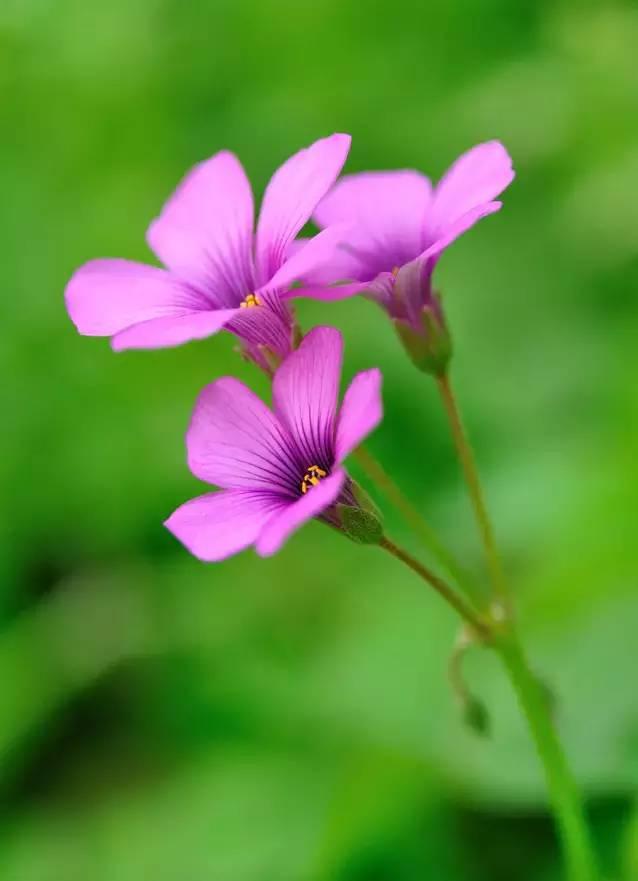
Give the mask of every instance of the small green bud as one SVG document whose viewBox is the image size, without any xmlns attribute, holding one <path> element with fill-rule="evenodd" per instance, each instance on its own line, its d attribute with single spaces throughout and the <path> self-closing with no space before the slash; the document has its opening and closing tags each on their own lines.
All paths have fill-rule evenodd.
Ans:
<svg viewBox="0 0 638 881">
<path fill-rule="evenodd" d="M 486 705 L 481 701 L 473 697 L 468 695 L 463 702 L 462 709 L 462 718 L 464 723 L 475 733 L 481 736 L 488 736 L 490 732 L 490 720 L 488 711 Z"/>
<path fill-rule="evenodd" d="M 448 673 L 453 691 L 459 706 L 462 720 L 473 732 L 481 736 L 488 736 L 490 729 L 490 721 L 489 712 L 484 702 L 475 696 L 468 687 L 462 669 L 463 661 L 468 652 L 473 647 L 480 644 L 475 633 L 465 624 L 458 633 L 449 663 Z"/>
<path fill-rule="evenodd" d="M 374 513 L 362 508 L 339 504 L 336 506 L 340 524 L 340 529 L 353 541 L 360 544 L 379 544 L 383 537 L 383 528 L 379 517 Z"/>
</svg>

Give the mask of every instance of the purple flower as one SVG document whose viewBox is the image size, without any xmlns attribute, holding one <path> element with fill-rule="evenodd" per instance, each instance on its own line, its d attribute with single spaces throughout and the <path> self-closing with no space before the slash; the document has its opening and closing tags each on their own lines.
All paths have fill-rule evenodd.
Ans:
<svg viewBox="0 0 638 881">
<path fill-rule="evenodd" d="M 511 159 L 504 147 L 497 140 L 478 145 L 461 156 L 434 187 L 425 175 L 413 170 L 362 173 L 343 177 L 321 202 L 313 217 L 321 228 L 344 222 L 353 224 L 347 243 L 340 246 L 323 268 L 314 274 L 312 281 L 323 284 L 351 278 L 358 283 L 314 291 L 314 296 L 324 299 L 334 299 L 363 291 L 383 306 L 391 317 L 418 335 L 428 331 L 422 316 L 425 309 L 429 314 L 427 319 L 442 322 L 440 306 L 431 289 L 431 276 L 439 257 L 451 243 L 480 219 L 500 209 L 502 202 L 492 200 L 509 185 L 514 176 Z"/>
<path fill-rule="evenodd" d="M 293 155 L 273 176 L 266 190 L 255 234 L 253 198 L 248 179 L 238 159 L 230 152 L 221 152 L 195 167 L 185 178 L 147 232 L 148 243 L 166 269 L 120 259 L 104 259 L 88 262 L 73 275 L 66 289 L 66 308 L 81 334 L 111 336 L 113 349 L 169 347 L 210 335 L 225 327 L 243 339 L 247 353 L 258 358 L 263 345 L 282 358 L 290 352 L 293 320 L 283 296 L 294 282 L 300 281 L 330 258 L 342 235 L 340 230 L 330 229 L 315 236 L 302 251 L 290 254 L 290 245 L 339 174 L 349 150 L 350 136 L 336 133 Z"/>
<path fill-rule="evenodd" d="M 240 381 L 227 376 L 207 386 L 199 396 L 186 438 L 189 468 L 200 479 L 221 487 L 222 491 L 206 494 L 182 505 L 165 524 L 195 556 L 207 561 L 219 561 L 253 544 L 262 557 L 276 553 L 291 533 L 314 516 L 339 526 L 338 503 L 357 507 L 353 484 L 341 466 L 346 456 L 378 425 L 382 417 L 381 374 L 375 369 L 358 374 L 347 389 L 341 408 L 337 410 L 343 346 L 341 334 L 332 327 L 320 327 L 312 330 L 276 371 L 273 381 L 273 411 Z"/>
</svg>

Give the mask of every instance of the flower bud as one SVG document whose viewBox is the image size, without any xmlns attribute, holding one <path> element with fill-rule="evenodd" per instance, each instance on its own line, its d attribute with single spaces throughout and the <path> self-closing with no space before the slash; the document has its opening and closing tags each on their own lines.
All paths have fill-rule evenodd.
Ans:
<svg viewBox="0 0 638 881">
<path fill-rule="evenodd" d="M 488 736 L 490 732 L 490 723 L 489 714 L 486 706 L 483 702 L 472 696 L 468 695 L 462 705 L 462 717 L 464 724 L 468 726 L 473 732 L 481 736 Z"/>
</svg>

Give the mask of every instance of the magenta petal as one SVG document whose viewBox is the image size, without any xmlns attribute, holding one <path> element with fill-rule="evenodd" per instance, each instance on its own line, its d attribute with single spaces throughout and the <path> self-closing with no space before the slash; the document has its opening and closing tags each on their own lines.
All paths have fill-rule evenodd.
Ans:
<svg viewBox="0 0 638 881">
<path fill-rule="evenodd" d="M 359 268 L 355 265 L 350 275 L 339 277 L 363 281 L 372 280 L 380 271 L 390 271 L 417 256 L 424 249 L 423 227 L 431 199 L 431 185 L 428 179 L 417 171 L 402 170 L 390 172 L 368 172 L 342 178 L 321 202 L 314 213 L 314 219 L 320 227 L 327 227 L 339 223 L 354 223 L 356 230 L 349 239 L 347 249 L 359 262 Z M 338 263 L 334 273 L 343 271 Z M 339 275 L 333 274 L 333 280 L 338 280 Z M 337 258 L 343 262 L 343 254 Z"/>
<path fill-rule="evenodd" d="M 458 221 L 461 217 L 485 203 L 491 202 L 510 184 L 514 177 L 511 158 L 502 144 L 497 141 L 490 141 L 476 146 L 465 153 L 452 165 L 435 188 L 431 210 L 426 220 L 426 239 L 431 242 L 443 232 L 447 226 Z"/>
<path fill-rule="evenodd" d="M 381 395 L 382 373 L 377 369 L 372 369 L 358 374 L 353 380 L 345 394 L 337 422 L 336 443 L 336 461 L 340 463 L 379 425 L 383 417 L 383 408 Z"/>
<path fill-rule="evenodd" d="M 264 286 L 282 265 L 289 246 L 310 217 L 317 204 L 337 178 L 346 159 L 350 145 L 351 137 L 345 134 L 335 134 L 316 142 L 292 156 L 275 172 L 265 192 L 256 233 L 256 255 L 258 287 Z"/>
<path fill-rule="evenodd" d="M 339 284 L 330 286 L 323 284 L 317 284 L 307 285 L 297 288 L 292 288 L 283 295 L 286 299 L 299 298 L 306 298 L 329 302 L 348 298 L 355 295 L 365 292 L 368 288 L 368 284 L 356 282 L 358 283 Z"/>
<path fill-rule="evenodd" d="M 394 293 L 395 275 L 390 272 L 381 272 L 370 282 L 366 285 L 364 293 L 367 298 L 377 303 L 385 309 L 392 315 L 395 315 Z"/>
<path fill-rule="evenodd" d="M 201 163 L 189 172 L 164 207 L 159 218 L 152 223 L 147 234 L 149 245 L 161 261 L 177 275 L 208 295 L 212 305 L 223 307 L 236 307 L 246 294 L 254 290 L 252 261 L 253 219 L 254 212 L 251 188 L 241 163 L 233 154 L 224 151 Z"/>
<path fill-rule="evenodd" d="M 268 521 L 286 505 L 274 494 L 244 490 L 229 490 L 200 496 L 179 507 L 166 521 L 165 525 L 193 555 L 204 561 L 210 562 L 222 560 L 253 544 Z"/>
<path fill-rule="evenodd" d="M 336 282 L 342 282 L 352 279 L 358 279 L 366 275 L 365 262 L 350 251 L 347 243 L 338 245 L 332 253 L 326 260 L 304 276 L 304 282 L 314 287 L 330 285 Z M 288 248 L 288 258 L 294 257 L 313 240 L 306 238 L 298 238 Z M 348 238 L 351 239 L 354 233 L 351 224 L 343 227 L 348 230 Z"/>
<path fill-rule="evenodd" d="M 290 353 L 292 347 L 293 325 L 292 316 L 286 303 L 279 300 L 279 296 L 271 298 L 260 292 L 260 298 L 263 302 L 262 306 L 254 308 L 238 309 L 232 321 L 228 324 L 227 329 L 235 334 L 242 340 L 252 346 L 264 346 L 283 359 Z"/>
<path fill-rule="evenodd" d="M 304 469 L 315 464 L 325 468 L 331 466 L 334 452 L 334 437 L 337 403 L 343 352 L 343 340 L 339 331 L 330 327 L 316 327 L 305 337 L 297 350 L 290 354 L 276 372 L 273 382 L 273 400 L 275 412 L 292 436 L 303 460 Z"/>
<path fill-rule="evenodd" d="M 128 328 L 113 336 L 112 347 L 115 351 L 130 349 L 151 349 L 175 346 L 193 340 L 205 338 L 214 334 L 231 321 L 240 309 L 214 309 L 213 310 L 188 312 L 178 315 L 145 321 Z"/>
<path fill-rule="evenodd" d="M 342 470 L 337 469 L 293 503 L 286 507 L 272 517 L 263 529 L 257 540 L 256 549 L 259 555 L 265 557 L 270 556 L 277 552 L 292 533 L 309 520 L 320 514 L 337 500 L 345 479 L 345 474 Z"/>
<path fill-rule="evenodd" d="M 317 271 L 329 263 L 336 253 L 338 248 L 347 238 L 349 227 L 345 225 L 338 225 L 326 229 L 307 241 L 305 247 L 300 248 L 287 259 L 264 287 L 269 290 L 282 290 L 287 288 L 295 282 L 316 278 Z"/>
<path fill-rule="evenodd" d="M 225 377 L 207 386 L 198 397 L 186 438 L 189 466 L 194 475 L 207 482 L 226 488 L 245 488 L 270 490 L 286 495 L 296 496 L 299 491 L 299 479 L 307 465 L 297 461 L 291 440 L 269 408 L 246 385 L 231 377 Z"/>
<path fill-rule="evenodd" d="M 437 260 L 440 255 L 450 244 L 484 217 L 497 212 L 502 206 L 500 200 L 483 204 L 471 210 L 441 231 L 440 235 L 419 257 L 420 262 Z"/>
<path fill-rule="evenodd" d="M 134 324 L 152 319 L 181 315 L 186 311 L 205 308 L 205 302 L 195 294 L 182 286 L 166 271 L 156 267 L 120 259 L 101 259 L 91 261 L 78 269 L 67 284 L 65 295 L 66 306 L 70 316 L 80 333 L 87 335 L 110 336 Z"/>
</svg>

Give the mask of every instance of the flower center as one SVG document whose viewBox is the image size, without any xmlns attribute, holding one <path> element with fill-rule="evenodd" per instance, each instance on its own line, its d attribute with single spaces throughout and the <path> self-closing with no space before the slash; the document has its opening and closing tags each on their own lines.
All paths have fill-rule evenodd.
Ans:
<svg viewBox="0 0 638 881">
<path fill-rule="evenodd" d="M 317 465 L 312 465 L 307 470 L 301 482 L 301 490 L 304 495 L 310 488 L 319 484 L 320 480 L 327 476 L 327 472 Z"/>
<path fill-rule="evenodd" d="M 253 293 L 249 293 L 245 297 L 240 304 L 240 308 L 250 308 L 260 306 L 261 302 L 257 296 L 257 295 Z"/>
</svg>

